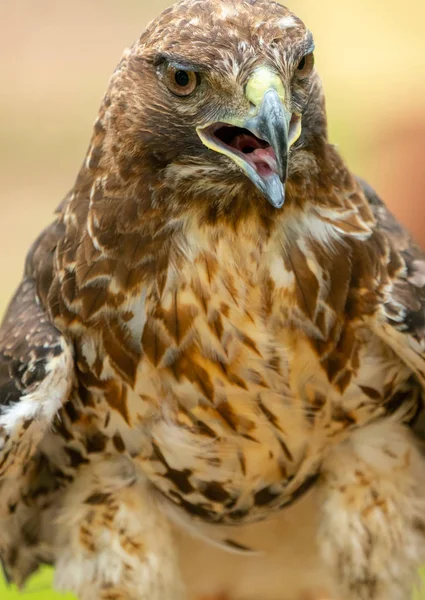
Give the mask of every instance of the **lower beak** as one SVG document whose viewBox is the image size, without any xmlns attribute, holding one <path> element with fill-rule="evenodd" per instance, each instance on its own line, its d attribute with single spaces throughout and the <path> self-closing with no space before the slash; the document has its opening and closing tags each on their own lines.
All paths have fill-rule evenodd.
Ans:
<svg viewBox="0 0 425 600">
<path fill-rule="evenodd" d="M 246 122 L 245 127 L 257 137 L 263 139 L 269 143 L 275 154 L 278 169 L 277 173 L 283 189 L 286 181 L 287 174 L 289 143 L 289 127 L 292 116 L 281 101 L 278 94 L 274 89 L 270 89 L 265 93 L 258 115 L 250 119 Z M 280 205 L 283 205 L 284 197 L 283 199 Z"/>
<path fill-rule="evenodd" d="M 289 148 L 299 136 L 301 130 L 300 123 L 300 117 L 289 112 L 275 89 L 271 88 L 264 94 L 259 111 L 254 117 L 250 117 L 245 120 L 236 119 L 227 123 L 223 122 L 215 123 L 204 128 L 198 128 L 198 133 L 203 143 L 211 149 L 227 155 L 239 166 L 270 203 L 276 208 L 282 207 L 285 201 L 285 186 L 287 177 Z M 234 135 L 232 139 L 232 128 Z"/>
</svg>

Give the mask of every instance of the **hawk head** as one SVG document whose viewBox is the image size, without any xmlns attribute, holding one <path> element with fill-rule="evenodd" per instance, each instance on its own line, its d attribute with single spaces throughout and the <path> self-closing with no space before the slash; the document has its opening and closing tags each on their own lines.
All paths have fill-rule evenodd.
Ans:
<svg viewBox="0 0 425 600">
<path fill-rule="evenodd" d="M 316 151 L 326 137 L 326 122 L 320 82 L 314 70 L 312 35 L 301 21 L 282 5 L 268 0 L 184 0 L 165 11 L 149 26 L 133 47 L 126 52 L 112 79 L 101 114 L 102 150 L 94 153 L 95 168 L 101 167 L 136 194 L 148 188 L 152 202 L 182 208 L 206 207 L 231 212 L 233 203 L 257 205 L 274 212 L 282 207 L 291 181 Z"/>
</svg>

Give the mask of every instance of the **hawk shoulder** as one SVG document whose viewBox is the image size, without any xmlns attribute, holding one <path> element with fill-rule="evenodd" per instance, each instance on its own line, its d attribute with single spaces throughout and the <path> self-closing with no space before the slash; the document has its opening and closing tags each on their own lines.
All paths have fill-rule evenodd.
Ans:
<svg viewBox="0 0 425 600">
<path fill-rule="evenodd" d="M 386 259 L 388 263 L 388 271 L 393 272 L 390 282 L 386 289 L 382 309 L 374 323 L 374 330 L 413 371 L 425 390 L 425 254 L 413 239 L 411 235 L 398 222 L 375 192 L 366 182 L 359 180 L 376 220 L 376 230 L 389 242 L 390 250 Z M 399 263 L 396 269 L 391 269 L 391 261 Z"/>
<path fill-rule="evenodd" d="M 73 380 L 73 357 L 71 348 L 63 336 L 50 321 L 48 316 L 41 303 L 34 275 L 41 270 L 48 268 L 55 245 L 52 241 L 55 236 L 56 223 L 44 232 L 34 245 L 28 256 L 25 276 L 10 304 L 0 328 L 0 477 L 10 477 L 30 459 L 47 429 L 51 424 L 57 412 L 69 396 Z M 35 269 L 35 258 L 40 269 Z"/>
</svg>

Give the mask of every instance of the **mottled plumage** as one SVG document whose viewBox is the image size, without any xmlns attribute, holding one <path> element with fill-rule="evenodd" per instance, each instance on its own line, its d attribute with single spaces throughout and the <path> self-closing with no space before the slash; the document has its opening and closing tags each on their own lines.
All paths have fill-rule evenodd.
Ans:
<svg viewBox="0 0 425 600">
<path fill-rule="evenodd" d="M 0 555 L 7 578 L 20 584 L 42 563 L 55 563 L 58 587 L 73 590 L 81 600 L 175 600 L 213 594 L 235 600 L 299 600 L 325 593 L 335 600 L 406 600 L 414 583 L 417 566 L 425 559 L 425 466 L 418 440 L 425 434 L 421 416 L 425 375 L 425 257 L 368 185 L 354 177 L 328 139 L 322 87 L 313 65 L 313 38 L 300 20 L 279 4 L 266 0 L 184 0 L 164 12 L 125 53 L 112 78 L 97 119 L 88 153 L 72 190 L 29 253 L 24 279 L 9 307 L 0 334 Z"/>
</svg>

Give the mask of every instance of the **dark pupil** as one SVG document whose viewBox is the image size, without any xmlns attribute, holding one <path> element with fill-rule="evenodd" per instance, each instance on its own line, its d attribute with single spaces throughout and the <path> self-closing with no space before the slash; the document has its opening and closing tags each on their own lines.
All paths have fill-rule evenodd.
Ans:
<svg viewBox="0 0 425 600">
<path fill-rule="evenodd" d="M 299 71 L 300 70 L 303 70 L 306 64 L 306 59 L 304 56 L 303 58 L 300 62 L 298 66 Z"/>
<path fill-rule="evenodd" d="M 182 70 L 180 70 L 175 73 L 175 80 L 178 86 L 185 87 L 189 84 L 190 81 L 188 73 Z"/>
</svg>

